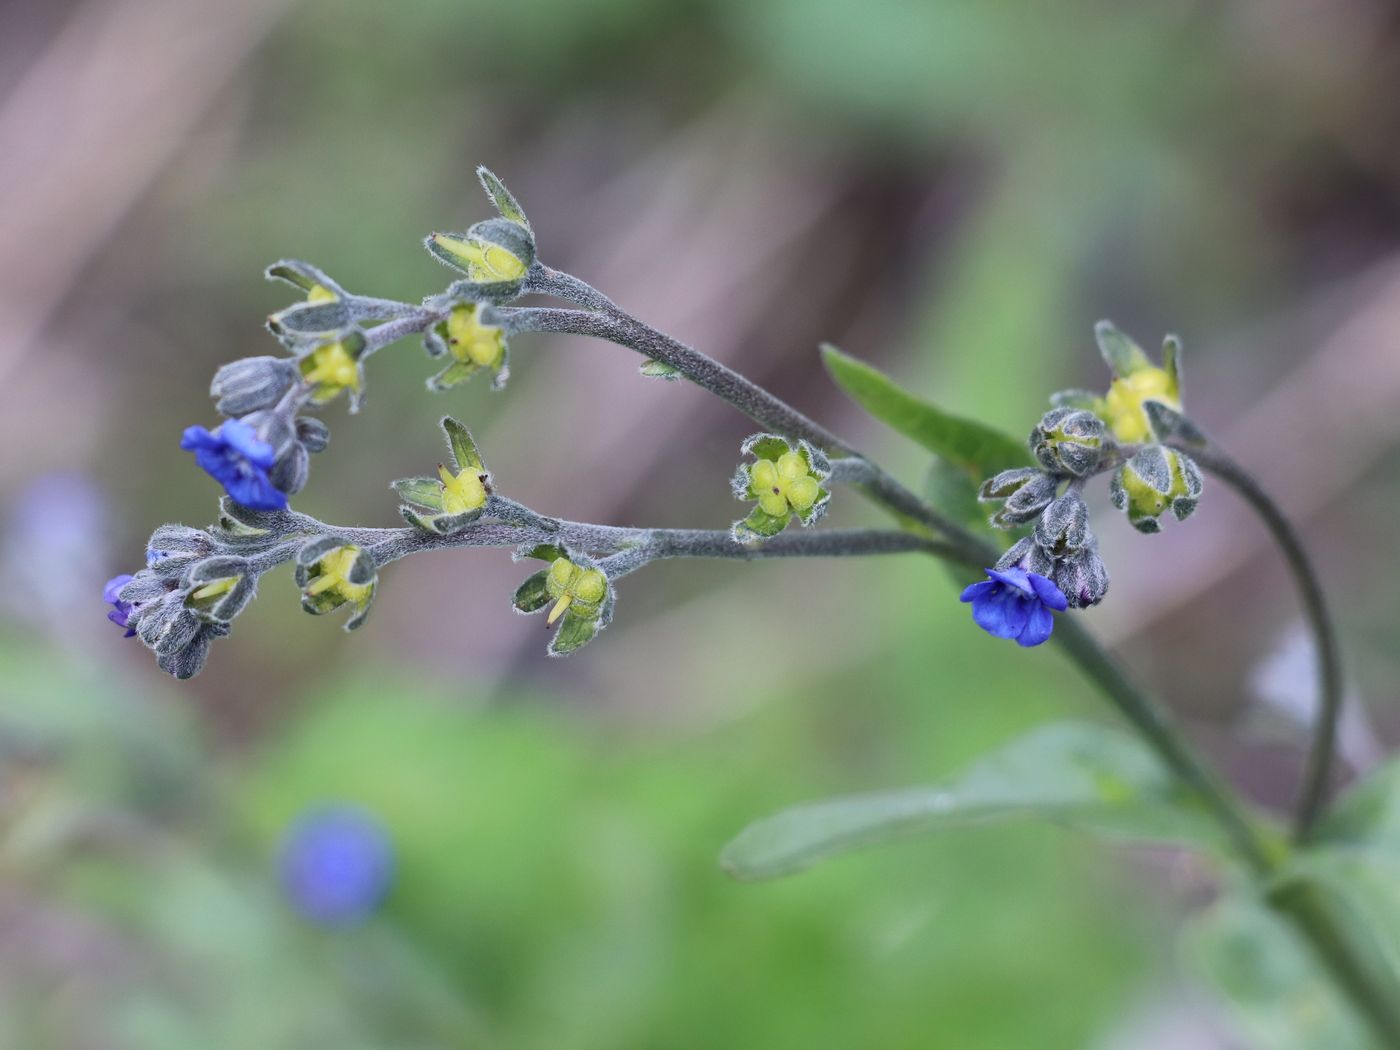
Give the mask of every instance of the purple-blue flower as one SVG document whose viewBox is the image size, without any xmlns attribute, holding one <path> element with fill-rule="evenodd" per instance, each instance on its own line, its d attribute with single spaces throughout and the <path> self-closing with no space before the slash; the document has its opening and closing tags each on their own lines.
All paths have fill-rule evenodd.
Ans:
<svg viewBox="0 0 1400 1050">
<path fill-rule="evenodd" d="M 988 580 L 970 585 L 962 592 L 961 601 L 972 603 L 973 617 L 978 626 L 994 636 L 1016 640 L 1019 645 L 1026 647 L 1042 644 L 1050 637 L 1053 629 L 1052 611 L 1064 611 L 1068 604 L 1065 596 L 1051 580 L 1041 575 L 1014 566 L 1003 570 L 987 569 Z"/>
<path fill-rule="evenodd" d="M 287 495 L 273 484 L 268 474 L 277 459 L 273 446 L 259 438 L 252 426 L 238 419 L 229 419 L 213 432 L 201 426 L 188 427 L 181 438 L 180 448 L 194 452 L 197 464 L 222 484 L 232 499 L 243 506 L 256 510 L 279 510 L 287 507 Z"/>
<path fill-rule="evenodd" d="M 283 842 L 280 861 L 282 887 L 295 909 L 311 922 L 331 926 L 350 926 L 366 920 L 387 895 L 393 875 L 393 853 L 390 840 L 380 824 L 365 811 L 350 806 L 335 806 L 310 811 L 294 822 Z"/>
<path fill-rule="evenodd" d="M 106 616 L 110 621 L 126 629 L 125 637 L 133 637 L 137 632 L 127 624 L 132 610 L 131 603 L 121 600 L 119 594 L 121 588 L 135 577 L 129 574 L 122 574 L 109 579 L 104 586 L 103 601 L 113 606 Z"/>
</svg>

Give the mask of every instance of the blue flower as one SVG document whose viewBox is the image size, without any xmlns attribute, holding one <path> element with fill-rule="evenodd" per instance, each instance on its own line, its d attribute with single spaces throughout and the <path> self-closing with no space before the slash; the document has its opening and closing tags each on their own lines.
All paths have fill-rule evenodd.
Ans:
<svg viewBox="0 0 1400 1050">
<path fill-rule="evenodd" d="M 104 586 L 103 601 L 114 606 L 106 615 L 110 621 L 126 629 L 125 637 L 133 637 L 137 632 L 127 624 L 133 607 L 131 603 L 121 600 L 119 596 L 120 590 L 135 577 L 129 574 L 122 574 L 109 579 Z"/>
<path fill-rule="evenodd" d="M 310 811 L 295 822 L 284 839 L 280 861 L 282 887 L 295 909 L 311 922 L 329 926 L 350 926 L 366 920 L 384 899 L 394 874 L 392 845 L 380 824 L 365 811 L 350 806 L 336 806 Z"/>
<path fill-rule="evenodd" d="M 202 426 L 189 426 L 182 436 L 180 447 L 194 452 L 197 464 L 223 485 L 232 499 L 243 506 L 256 510 L 279 510 L 287 507 L 287 495 L 273 484 L 268 474 L 277 459 L 273 446 L 259 438 L 252 426 L 240 420 L 230 418 L 212 433 Z"/>
<path fill-rule="evenodd" d="M 1068 604 L 1065 596 L 1050 579 L 1018 567 L 1011 567 L 1003 570 L 987 569 L 988 580 L 970 585 L 962 592 L 961 601 L 972 603 L 974 621 L 984 630 L 996 637 L 1015 639 L 1020 646 L 1027 647 L 1042 644 L 1051 636 L 1053 625 L 1051 610 L 1064 611 Z"/>
</svg>

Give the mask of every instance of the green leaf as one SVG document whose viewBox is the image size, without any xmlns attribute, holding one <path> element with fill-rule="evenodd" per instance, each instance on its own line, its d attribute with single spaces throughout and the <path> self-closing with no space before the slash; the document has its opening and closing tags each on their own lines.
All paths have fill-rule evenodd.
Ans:
<svg viewBox="0 0 1400 1050">
<path fill-rule="evenodd" d="M 939 457 L 934 457 L 925 480 L 925 495 L 932 504 L 954 519 L 970 527 L 990 532 L 987 507 L 979 499 L 979 485 L 966 470 L 960 468 Z"/>
<path fill-rule="evenodd" d="M 441 511 L 443 507 L 443 491 L 441 483 L 435 478 L 420 477 L 414 478 L 399 479 L 392 482 L 391 486 L 400 497 L 406 501 L 431 510 Z"/>
<path fill-rule="evenodd" d="M 1007 468 L 1031 464 L 1030 454 L 1025 444 L 990 426 L 948 413 L 904 390 L 885 374 L 827 344 L 822 347 L 823 361 L 836 383 L 869 413 L 939 456 L 946 462 L 963 470 L 976 482 Z"/>
<path fill-rule="evenodd" d="M 1355 847 L 1390 856 L 1400 863 L 1400 758 L 1381 765 L 1341 796 L 1318 825 L 1313 835 L 1314 843 Z"/>
<path fill-rule="evenodd" d="M 1358 1019 L 1342 1002 L 1306 947 L 1289 926 L 1258 903 L 1239 897 L 1227 897 L 1196 919 L 1185 935 L 1186 957 L 1221 996 L 1240 1035 L 1251 1045 L 1278 1050 L 1373 1050 Z"/>
<path fill-rule="evenodd" d="M 725 847 L 720 863 L 738 879 L 761 879 L 790 873 L 832 856 L 905 837 L 976 822 L 1027 817 L 1048 820 L 1121 838 L 1177 842 L 1214 843 L 1215 830 L 1150 752 L 1132 736 L 1094 724 L 1069 722 L 1043 726 L 980 759 L 961 775 L 941 785 L 846 797 L 794 807 L 751 825 Z"/>
<path fill-rule="evenodd" d="M 1100 320 L 1095 327 L 1095 335 L 1102 357 L 1116 376 L 1122 377 L 1131 375 L 1141 370 L 1153 367 L 1151 360 L 1133 340 L 1114 326 L 1110 320 Z"/>
<path fill-rule="evenodd" d="M 485 472 L 485 467 L 476 445 L 465 427 L 451 416 L 444 416 L 440 423 L 446 437 L 454 462 L 456 472 L 461 473 L 469 470 L 476 473 Z"/>
</svg>

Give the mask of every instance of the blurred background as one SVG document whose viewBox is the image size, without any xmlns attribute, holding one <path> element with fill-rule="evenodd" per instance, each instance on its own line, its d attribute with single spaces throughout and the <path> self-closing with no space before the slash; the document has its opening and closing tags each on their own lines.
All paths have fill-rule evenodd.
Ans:
<svg viewBox="0 0 1400 1050">
<path fill-rule="evenodd" d="M 819 368 L 815 345 L 830 339 L 946 407 L 1025 433 L 1056 388 L 1106 384 L 1091 325 L 1106 315 L 1151 348 L 1169 330 L 1184 337 L 1189 410 L 1256 472 L 1302 526 L 1335 598 L 1358 697 L 1344 737 L 1350 769 L 1366 767 L 1398 736 L 1394 528 L 1400 479 L 1400 6 L 1380 0 L 1163 0 L 1154 4 L 780 0 L 489 4 L 472 0 L 7 0 L 0 11 L 0 813 L 0 1047 L 761 1047 L 1136 1048 L 1265 1046 L 1205 989 L 1176 937 L 1213 899 L 1212 875 L 1172 851 L 1110 851 L 1048 827 L 969 828 L 757 886 L 730 882 L 714 858 L 748 820 L 809 797 L 938 780 L 989 747 L 1051 717 L 1109 715 L 1054 650 L 1015 653 L 973 628 L 939 566 L 914 558 L 827 564 L 666 564 L 629 579 L 608 636 L 570 660 L 546 661 L 544 631 L 507 610 L 522 569 L 498 551 L 446 552 L 397 563 L 384 577 L 369 626 L 354 637 L 300 612 L 289 572 L 274 574 L 197 680 L 175 684 L 103 618 L 102 581 L 136 567 L 155 524 L 212 520 L 218 489 L 176 446 L 183 426 L 216 422 L 206 386 L 220 362 L 276 350 L 260 320 L 289 299 L 260 269 L 287 255 L 315 262 L 353 291 L 417 300 L 451 280 L 418 241 L 490 214 L 472 169 L 489 164 L 528 208 L 546 262 L 579 274 L 635 313 L 759 380 L 917 483 L 927 458 L 846 403 Z M 544 512 L 606 523 L 725 527 L 739 512 L 726 483 L 750 423 L 696 388 L 641 379 L 634 354 L 575 338 L 520 337 L 504 394 L 479 382 L 430 398 L 422 381 L 437 368 L 409 341 L 373 360 L 365 412 L 329 411 L 333 441 L 297 506 L 330 522 L 394 525 L 389 481 L 435 464 L 444 410 L 468 422 L 506 493 Z M 1241 504 L 1215 485 L 1190 523 L 1144 539 L 1101 505 L 1096 521 L 1115 585 L 1090 617 L 1257 803 L 1286 807 L 1297 781 L 1311 670 L 1282 566 Z M 327 807 L 352 816 L 349 848 L 393 853 L 354 913 L 327 920 L 285 887 L 298 836 Z M 875 522 L 874 512 L 838 498 L 837 523 Z"/>
</svg>

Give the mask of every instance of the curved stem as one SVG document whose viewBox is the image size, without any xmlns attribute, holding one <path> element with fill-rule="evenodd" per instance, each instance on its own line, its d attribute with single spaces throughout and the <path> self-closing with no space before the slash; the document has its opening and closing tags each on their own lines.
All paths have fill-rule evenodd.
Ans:
<svg viewBox="0 0 1400 1050">
<path fill-rule="evenodd" d="M 1317 681 L 1319 697 L 1315 731 L 1306 765 L 1295 818 L 1295 838 L 1305 842 L 1326 801 L 1335 756 L 1337 729 L 1345 690 L 1338 639 L 1317 572 L 1303 546 L 1300 537 L 1274 501 L 1243 468 L 1212 444 L 1205 446 L 1177 445 L 1203 468 L 1234 489 L 1255 510 L 1279 546 L 1294 579 L 1317 652 Z"/>
</svg>

